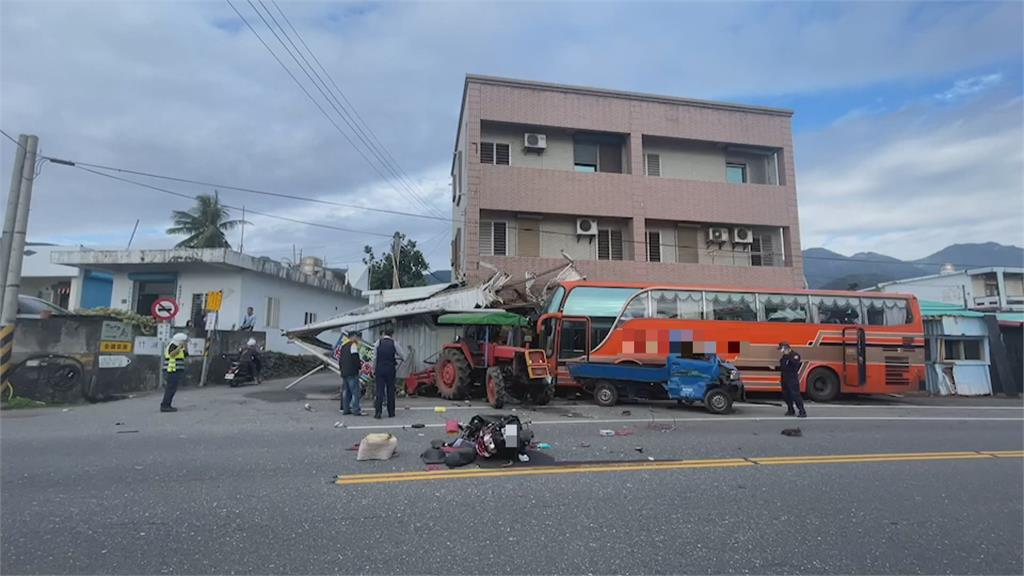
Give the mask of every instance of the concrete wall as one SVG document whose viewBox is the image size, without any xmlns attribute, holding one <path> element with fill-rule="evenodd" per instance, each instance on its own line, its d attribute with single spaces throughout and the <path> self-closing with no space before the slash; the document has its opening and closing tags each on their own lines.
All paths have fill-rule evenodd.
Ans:
<svg viewBox="0 0 1024 576">
<path fill-rule="evenodd" d="M 717 143 L 644 137 L 644 154 L 658 154 L 660 158 L 661 177 L 716 182 L 726 182 L 726 158 L 723 149 Z"/>
<path fill-rule="evenodd" d="M 525 167 L 569 171 L 574 171 L 574 140 L 571 132 L 563 130 L 490 123 L 485 122 L 481 129 L 481 142 L 486 142 L 506 143 L 510 145 L 510 166 Z M 541 153 L 533 151 L 527 152 L 523 145 L 525 132 L 539 132 L 547 135 L 547 148 Z"/>
</svg>

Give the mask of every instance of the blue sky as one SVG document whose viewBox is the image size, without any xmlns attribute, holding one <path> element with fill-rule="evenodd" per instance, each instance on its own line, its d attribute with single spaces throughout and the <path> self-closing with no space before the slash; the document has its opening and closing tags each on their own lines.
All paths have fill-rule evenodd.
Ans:
<svg viewBox="0 0 1024 576">
<path fill-rule="evenodd" d="M 448 212 L 448 169 L 464 74 L 475 73 L 793 108 L 802 246 L 822 246 L 844 253 L 870 251 L 917 259 L 956 241 L 1024 244 L 1024 160 L 1021 3 L 758 3 L 746 2 L 382 3 L 278 2 L 365 119 L 435 209 Z M 0 3 L 0 127 L 9 132 L 35 132 L 49 154 L 166 174 L 310 196 L 347 204 L 408 210 L 410 200 L 382 180 L 296 88 L 225 2 L 33 2 L 16 0 Z M 122 246 L 137 218 L 141 221 L 136 246 L 168 246 L 169 210 L 186 208 L 189 202 L 58 166 L 47 166 L 39 182 L 30 231 L 33 240 Z M 382 245 L 386 240 L 373 234 L 400 229 L 422 243 L 436 269 L 447 268 L 449 227 L 442 223 L 256 197 L 222 190 L 224 201 L 293 218 L 363 231 L 344 233 L 252 215 L 245 250 L 275 257 L 290 256 L 293 243 L 338 265 L 356 263 L 363 244 Z M 270 39 L 247 1 L 234 3 Z M 5 182 L 13 150 L 5 141 L 0 149 Z M 209 189 L 168 183 L 175 190 L 193 195 Z"/>
</svg>

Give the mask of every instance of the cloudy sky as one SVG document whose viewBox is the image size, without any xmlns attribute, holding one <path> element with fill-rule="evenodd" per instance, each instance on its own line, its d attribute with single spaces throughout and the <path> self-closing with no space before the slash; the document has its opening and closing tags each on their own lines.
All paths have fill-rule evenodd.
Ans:
<svg viewBox="0 0 1024 576">
<path fill-rule="evenodd" d="M 316 204 L 220 189 L 223 202 L 248 208 L 245 251 L 275 257 L 291 256 L 293 244 L 338 266 L 356 264 L 364 244 L 382 247 L 397 229 L 417 239 L 436 269 L 448 269 L 449 225 L 441 219 L 416 218 L 363 210 L 359 206 L 421 214 L 449 214 L 448 171 L 464 75 L 474 73 L 793 108 L 803 247 L 822 246 L 846 254 L 870 250 L 905 258 L 920 258 L 956 241 L 1024 244 L 1024 175 L 1022 3 L 658 3 L 300 2 L 231 0 L 333 118 L 335 128 L 294 83 L 227 2 L 75 2 L 3 0 L 0 4 L 0 127 L 10 134 L 35 133 L 47 155 L 195 180 L 317 198 L 331 204 Z M 106 246 L 126 245 L 136 218 L 141 222 L 134 246 L 166 247 L 170 210 L 189 208 L 188 199 L 87 173 L 77 168 L 44 164 L 35 191 L 29 238 L 38 241 Z M 364 159 L 343 133 L 376 161 L 295 65 L 256 12 L 265 6 L 289 32 L 281 11 L 328 72 L 401 170 L 402 182 Z M 124 177 L 189 196 L 210 191 L 209 187 L 120 173 Z M 15 148 L 4 139 L 0 152 L 4 193 Z"/>
</svg>

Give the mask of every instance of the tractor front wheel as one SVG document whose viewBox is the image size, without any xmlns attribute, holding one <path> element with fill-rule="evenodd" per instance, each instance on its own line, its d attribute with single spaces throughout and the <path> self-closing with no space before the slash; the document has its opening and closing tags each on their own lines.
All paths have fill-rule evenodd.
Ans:
<svg viewBox="0 0 1024 576">
<path fill-rule="evenodd" d="M 554 382 L 550 382 L 545 379 L 535 379 L 530 381 L 531 389 L 531 398 L 534 404 L 539 405 L 546 405 L 553 399 L 555 390 Z"/>
<path fill-rule="evenodd" d="M 442 353 L 435 369 L 435 376 L 436 388 L 442 397 L 448 399 L 461 399 L 468 394 L 471 376 L 471 370 L 468 360 L 460 350 L 446 349 Z"/>
<path fill-rule="evenodd" d="M 506 389 L 506 376 L 502 369 L 497 367 L 492 367 L 487 369 L 486 374 L 486 394 L 489 405 L 496 409 L 501 409 L 505 402 L 507 392 Z"/>
</svg>

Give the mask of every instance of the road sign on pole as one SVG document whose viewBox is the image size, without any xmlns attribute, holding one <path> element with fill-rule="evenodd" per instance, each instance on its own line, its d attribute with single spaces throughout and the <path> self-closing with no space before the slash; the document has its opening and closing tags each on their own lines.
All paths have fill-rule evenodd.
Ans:
<svg viewBox="0 0 1024 576">
<path fill-rule="evenodd" d="M 206 294 L 206 310 L 209 311 L 218 312 L 221 308 L 223 296 L 223 291 L 220 290 L 216 291 L 211 291 Z"/>
<path fill-rule="evenodd" d="M 159 298 L 153 302 L 151 309 L 151 313 L 153 317 L 159 321 L 168 321 L 174 318 L 179 311 L 179 304 L 172 298 Z"/>
</svg>

